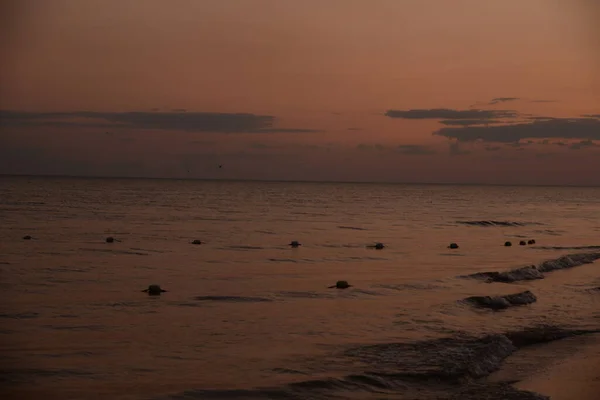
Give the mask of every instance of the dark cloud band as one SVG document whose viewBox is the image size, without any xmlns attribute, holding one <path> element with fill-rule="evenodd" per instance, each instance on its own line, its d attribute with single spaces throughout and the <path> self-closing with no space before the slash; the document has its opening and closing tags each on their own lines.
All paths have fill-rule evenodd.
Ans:
<svg viewBox="0 0 600 400">
<path fill-rule="evenodd" d="M 517 142 L 523 139 L 546 138 L 576 139 L 591 140 L 600 140 L 600 120 L 592 118 L 580 118 L 575 119 L 557 118 L 546 120 L 535 120 L 529 123 L 510 124 L 506 125 L 480 126 L 442 128 L 432 134 L 464 142 L 482 141 L 486 142 L 505 143 Z"/>
<path fill-rule="evenodd" d="M 511 110 L 491 110 L 471 109 L 465 110 L 443 109 L 413 109 L 409 110 L 388 110 L 385 114 L 386 116 L 391 118 L 414 119 L 430 119 L 453 120 L 484 120 L 502 118 L 514 118 L 518 116 L 518 112 Z"/>
<path fill-rule="evenodd" d="M 66 112 L 40 112 L 0 111 L 0 126 L 35 126 L 117 128 L 140 129 L 152 129 L 194 132 L 213 132 L 228 133 L 241 132 L 264 133 L 279 132 L 298 133 L 317 132 L 311 129 L 289 128 L 277 128 L 273 126 L 276 119 L 274 116 L 243 113 L 182 112 L 98 112 L 88 111 Z"/>
</svg>

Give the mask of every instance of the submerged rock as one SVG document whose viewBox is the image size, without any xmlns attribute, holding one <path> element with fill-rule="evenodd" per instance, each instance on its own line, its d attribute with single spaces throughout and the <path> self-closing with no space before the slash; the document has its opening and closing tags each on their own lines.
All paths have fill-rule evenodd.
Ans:
<svg viewBox="0 0 600 400">
<path fill-rule="evenodd" d="M 200 240 L 196 239 L 192 241 L 191 244 L 198 245 L 202 244 L 202 242 Z"/>
<path fill-rule="evenodd" d="M 524 246 L 526 245 L 526 242 L 525 241 L 521 241 L 520 240 L 519 245 Z"/>
<path fill-rule="evenodd" d="M 154 284 L 152 284 L 146 289 L 141 292 L 147 292 L 149 296 L 150 295 L 159 295 L 164 292 L 168 292 L 167 291 L 161 288 L 160 285 Z"/>
<path fill-rule="evenodd" d="M 353 285 L 349 285 L 347 281 L 341 280 L 342 281 L 337 281 L 336 284 L 328 287 L 329 288 L 345 289 L 350 287 Z"/>
<path fill-rule="evenodd" d="M 25 235 L 23 238 L 23 240 L 31 240 L 32 238 L 33 237 L 29 235 Z"/>
<path fill-rule="evenodd" d="M 116 240 L 112 237 L 108 237 L 105 239 L 106 243 L 112 243 Z"/>
<path fill-rule="evenodd" d="M 510 241 L 506 241 L 504 245 L 505 247 L 509 247 L 513 245 L 512 244 Z"/>
<path fill-rule="evenodd" d="M 450 249 L 458 249 L 459 247 L 457 243 L 452 243 L 447 247 Z"/>
<path fill-rule="evenodd" d="M 297 241 L 293 240 L 295 241 L 291 241 L 291 243 L 289 244 L 292 248 L 296 248 L 302 245 Z"/>
<path fill-rule="evenodd" d="M 537 242 L 533 239 L 529 239 L 527 243 L 531 245 L 531 244 L 535 244 Z"/>
<path fill-rule="evenodd" d="M 379 242 L 378 242 L 373 245 L 368 245 L 367 248 L 372 248 L 377 249 L 379 250 L 384 248 L 385 247 L 383 243 Z"/>
</svg>

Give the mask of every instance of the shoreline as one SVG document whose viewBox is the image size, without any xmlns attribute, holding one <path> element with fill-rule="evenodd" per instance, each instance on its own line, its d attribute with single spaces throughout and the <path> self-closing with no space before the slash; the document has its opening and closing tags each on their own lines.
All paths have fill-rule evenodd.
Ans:
<svg viewBox="0 0 600 400">
<path fill-rule="evenodd" d="M 549 397 L 553 400 L 596 400 L 600 398 L 600 333 L 586 337 L 584 343 L 580 343 L 576 346 L 569 346 L 573 352 L 568 356 L 555 361 L 541 370 L 514 384 L 515 388 L 539 393 Z M 546 351 L 553 352 L 560 343 L 552 343 Z"/>
</svg>

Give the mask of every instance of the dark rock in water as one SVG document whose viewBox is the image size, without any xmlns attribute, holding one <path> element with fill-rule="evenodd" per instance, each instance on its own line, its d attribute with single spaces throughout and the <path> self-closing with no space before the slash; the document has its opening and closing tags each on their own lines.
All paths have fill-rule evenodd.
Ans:
<svg viewBox="0 0 600 400">
<path fill-rule="evenodd" d="M 116 240 L 112 237 L 108 237 L 105 239 L 106 243 L 112 243 Z"/>
<path fill-rule="evenodd" d="M 495 310 L 504 309 L 508 308 L 512 306 L 531 304 L 537 301 L 536 295 L 529 291 L 525 291 L 519 293 L 500 296 L 474 296 L 466 298 L 465 301 L 479 307 L 488 308 Z"/>
<path fill-rule="evenodd" d="M 519 245 L 524 246 L 526 245 L 526 242 L 525 241 L 521 241 L 520 240 Z"/>
<path fill-rule="evenodd" d="M 33 238 L 29 235 L 25 235 L 23 238 L 23 240 L 30 240 Z"/>
<path fill-rule="evenodd" d="M 329 288 L 345 289 L 350 287 L 353 285 L 349 285 L 347 281 L 337 281 L 336 284 L 328 287 Z"/>
<path fill-rule="evenodd" d="M 513 245 L 512 244 L 510 241 L 506 241 L 504 245 L 505 247 L 509 247 Z"/>
<path fill-rule="evenodd" d="M 529 239 L 531 240 L 528 240 L 527 244 L 532 245 L 530 244 L 534 244 L 537 242 L 533 239 Z"/>
<path fill-rule="evenodd" d="M 302 245 L 297 241 L 292 241 L 289 245 L 293 248 L 297 248 L 298 247 Z"/>
<path fill-rule="evenodd" d="M 378 243 L 380 242 L 376 243 L 374 247 L 376 248 L 374 249 L 382 249 L 386 246 L 383 245 L 383 243 Z"/>
<path fill-rule="evenodd" d="M 154 284 L 152 284 L 146 289 L 141 292 L 147 292 L 149 296 L 150 295 L 159 295 L 164 292 L 168 292 L 160 287 L 160 285 Z"/>
<path fill-rule="evenodd" d="M 199 245 L 203 243 L 199 240 L 197 239 L 196 239 L 191 242 L 191 243 L 195 245 Z"/>
<path fill-rule="evenodd" d="M 529 327 L 519 331 L 508 332 L 504 334 L 515 346 L 519 348 L 532 345 L 559 340 L 570 337 L 588 334 L 600 333 L 600 329 L 578 329 L 574 330 L 551 325 L 536 325 L 538 326 Z"/>
<path fill-rule="evenodd" d="M 450 249 L 458 249 L 459 247 L 457 243 L 452 243 L 447 247 Z"/>
</svg>

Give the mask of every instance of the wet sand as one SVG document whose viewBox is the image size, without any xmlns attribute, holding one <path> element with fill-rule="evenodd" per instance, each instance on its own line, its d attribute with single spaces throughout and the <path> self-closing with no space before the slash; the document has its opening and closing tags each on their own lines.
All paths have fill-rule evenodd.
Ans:
<svg viewBox="0 0 600 400">
<path fill-rule="evenodd" d="M 514 385 L 519 389 L 531 391 L 543 394 L 554 400 L 600 400 L 600 334 L 586 340 L 579 348 L 573 348 L 570 356 L 557 360 L 545 369 Z M 547 351 L 553 351 L 553 347 L 557 347 L 561 345 L 550 344 Z"/>
</svg>

